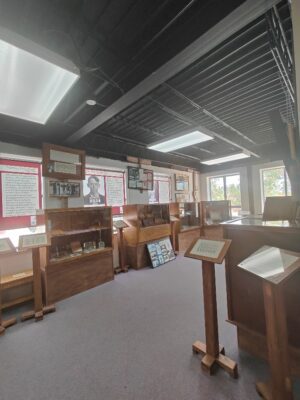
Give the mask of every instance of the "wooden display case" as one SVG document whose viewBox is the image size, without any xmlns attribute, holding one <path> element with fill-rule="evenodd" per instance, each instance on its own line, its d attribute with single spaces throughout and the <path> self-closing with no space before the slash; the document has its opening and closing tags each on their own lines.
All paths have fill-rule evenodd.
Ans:
<svg viewBox="0 0 300 400">
<path fill-rule="evenodd" d="M 112 245 L 112 212 L 111 207 L 94 207 L 90 208 L 78 208 L 45 210 L 46 230 L 51 239 L 51 246 L 46 249 L 42 270 L 44 294 L 46 304 L 53 303 L 109 281 L 114 279 Z"/>
<path fill-rule="evenodd" d="M 202 226 L 202 235 L 211 238 L 223 238 L 223 227 L 219 224 L 225 221 L 231 220 L 231 202 L 228 200 L 223 200 L 221 201 L 201 201 L 200 206 L 201 210 Z"/>
<path fill-rule="evenodd" d="M 237 326 L 238 340 L 239 347 L 257 357 L 267 359 L 266 321 L 264 309 L 264 300 L 262 283 L 259 278 L 238 267 L 240 263 L 263 246 L 271 246 L 300 253 L 300 223 L 296 221 L 265 221 L 256 217 L 247 217 L 237 220 L 229 221 L 223 224 L 224 232 L 224 237 L 232 240 L 232 244 L 228 252 L 226 260 L 226 276 L 228 307 L 228 320 Z M 287 323 L 289 350 L 289 354 L 291 362 L 291 371 L 294 376 L 300 376 L 300 322 L 299 318 L 300 298 L 299 290 L 300 280 L 300 270 L 284 285 L 283 293 Z M 265 270 L 268 277 L 267 266 L 262 264 L 261 268 Z"/>
<path fill-rule="evenodd" d="M 133 269 L 139 269 L 151 265 L 151 263 L 146 246 L 146 244 L 152 241 L 166 237 L 171 236 L 171 230 L 169 208 L 169 204 L 155 204 L 149 205 L 138 204 L 134 205 L 124 205 L 124 220 L 130 226 L 124 230 L 125 245 L 127 258 L 127 262 Z"/>
<path fill-rule="evenodd" d="M 173 242 L 174 249 L 181 252 L 187 250 L 191 242 L 200 237 L 201 231 L 201 225 L 200 210 L 199 203 L 195 202 L 187 202 L 183 203 L 170 203 L 170 216 L 173 217 L 178 218 L 180 222 L 173 222 L 173 231 L 172 237 L 174 237 Z"/>
</svg>

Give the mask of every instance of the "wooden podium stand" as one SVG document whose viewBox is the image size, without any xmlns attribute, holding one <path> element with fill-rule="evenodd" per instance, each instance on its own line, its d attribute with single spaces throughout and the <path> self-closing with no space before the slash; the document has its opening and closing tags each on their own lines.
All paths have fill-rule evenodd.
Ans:
<svg viewBox="0 0 300 400">
<path fill-rule="evenodd" d="M 256 384 L 256 388 L 261 397 L 267 400 L 293 400 L 293 395 L 288 346 L 288 336 L 286 316 L 286 312 L 283 294 L 283 286 L 294 274 L 300 270 L 300 254 L 277 248 L 268 246 L 264 246 L 240 263 L 238 267 L 260 278 L 262 283 L 266 324 L 266 331 L 268 351 L 268 357 L 271 373 L 271 381 L 267 383 L 260 382 Z"/>
<path fill-rule="evenodd" d="M 50 305 L 46 307 L 43 306 L 42 296 L 41 275 L 41 257 L 40 252 L 42 247 L 50 246 L 50 242 L 46 233 L 40 233 L 38 234 L 20 236 L 19 241 L 19 250 L 26 249 L 32 249 L 33 275 L 33 282 L 34 304 L 34 310 L 31 310 L 22 314 L 21 318 L 22 322 L 34 318 L 37 322 L 43 319 L 44 315 L 56 311 L 55 305 Z"/>
<path fill-rule="evenodd" d="M 225 352 L 223 347 L 219 345 L 217 313 L 216 287 L 215 282 L 215 263 L 220 264 L 222 263 L 232 241 L 227 239 L 219 240 L 214 240 L 203 237 L 195 240 L 185 253 L 185 257 L 197 259 L 202 261 L 203 281 L 204 310 L 205 314 L 205 325 L 206 343 L 196 341 L 193 345 L 193 351 L 204 355 L 201 362 L 202 369 L 212 375 L 214 368 L 217 365 L 224 369 L 234 378 L 238 378 L 238 371 L 237 364 L 229 358 L 225 356 Z"/>
<path fill-rule="evenodd" d="M 2 295 L 1 284 L 0 286 L 0 335 L 4 334 L 6 329 L 16 324 L 17 323 L 17 319 L 16 318 L 12 318 L 5 320 L 3 320 L 2 315 Z M 8 238 L 1 238 L 0 241 L 0 258 L 2 254 L 14 253 L 16 251 L 10 239 Z M 0 284 L 1 282 L 1 271 L 0 269 Z"/>
<path fill-rule="evenodd" d="M 117 273 L 120 272 L 128 272 L 129 267 L 126 263 L 125 258 L 126 260 L 125 254 L 124 237 L 123 230 L 129 227 L 129 225 L 125 222 L 121 220 L 119 220 L 113 222 L 114 227 L 117 229 L 118 233 L 118 238 L 119 256 L 119 260 L 120 264 L 119 271 L 117 269 Z"/>
</svg>

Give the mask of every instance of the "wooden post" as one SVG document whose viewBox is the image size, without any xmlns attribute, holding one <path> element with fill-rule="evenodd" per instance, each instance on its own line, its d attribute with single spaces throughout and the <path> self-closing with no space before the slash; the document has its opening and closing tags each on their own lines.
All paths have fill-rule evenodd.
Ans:
<svg viewBox="0 0 300 400">
<path fill-rule="evenodd" d="M 43 308 L 42 293 L 41 277 L 40 260 L 40 248 L 32 248 L 33 275 L 33 282 L 34 304 L 34 310 L 23 313 L 21 318 L 22 322 L 34 318 L 37 322 L 43 319 L 44 314 L 50 313 L 56 311 L 55 305 L 50 305 Z"/>
<path fill-rule="evenodd" d="M 216 287 L 215 282 L 215 266 L 213 262 L 207 261 L 202 261 L 203 281 L 204 313 L 205 311 L 205 324 L 206 344 L 199 341 L 196 341 L 193 345 L 193 351 L 204 355 L 201 363 L 202 369 L 212 375 L 215 364 L 226 370 L 233 378 L 238 378 L 238 371 L 237 364 L 229 358 L 225 356 L 224 348 L 219 345 L 217 313 Z"/>
<path fill-rule="evenodd" d="M 203 292 L 204 302 L 205 322 L 206 344 L 206 350 L 209 355 L 216 358 L 219 353 L 219 339 L 218 332 L 217 309 L 216 293 L 215 276 L 215 268 L 213 263 L 206 261 L 202 261 L 203 283 Z"/>
<path fill-rule="evenodd" d="M 281 286 L 274 285 L 267 281 L 263 281 L 263 287 L 264 303 L 266 323 L 266 329 L 268 352 L 268 358 L 271 371 L 271 383 L 269 384 L 259 382 L 256 386 L 258 392 L 265 400 L 292 400 L 293 398 L 292 384 L 289 367 L 288 344 L 288 338 L 285 307 Z"/>
<path fill-rule="evenodd" d="M 126 265 L 125 258 L 124 238 L 123 229 L 122 227 L 118 228 L 119 244 L 119 255 L 121 272 L 128 272 L 128 265 Z"/>
</svg>

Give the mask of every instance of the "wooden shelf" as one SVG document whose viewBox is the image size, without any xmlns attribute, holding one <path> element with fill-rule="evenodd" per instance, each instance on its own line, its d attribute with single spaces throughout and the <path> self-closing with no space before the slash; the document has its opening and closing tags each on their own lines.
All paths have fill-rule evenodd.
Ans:
<svg viewBox="0 0 300 400">
<path fill-rule="evenodd" d="M 32 293 L 31 295 L 19 297 L 13 300 L 6 302 L 5 301 L 2 305 L 2 310 L 5 309 L 21 304 L 31 301 L 34 297 Z"/>
<path fill-rule="evenodd" d="M 32 268 L 31 270 L 27 270 L 23 272 L 11 275 L 7 275 L 2 277 L 1 280 L 1 286 L 3 290 L 29 283 L 33 281 L 33 273 Z"/>
<path fill-rule="evenodd" d="M 63 257 L 55 259 L 55 260 L 50 259 L 48 263 L 52 265 L 70 262 L 72 262 L 76 260 L 81 260 L 95 255 L 96 254 L 106 253 L 112 251 L 112 247 L 104 247 L 106 248 L 96 249 L 94 250 L 89 252 L 83 253 L 79 254 L 81 255 Z"/>
<path fill-rule="evenodd" d="M 66 231 L 55 233 L 55 231 L 50 234 L 51 238 L 65 236 L 69 236 L 81 234 L 93 232 L 99 232 L 99 231 L 111 229 L 110 227 L 101 227 L 97 228 L 91 228 L 78 230 Z"/>
</svg>

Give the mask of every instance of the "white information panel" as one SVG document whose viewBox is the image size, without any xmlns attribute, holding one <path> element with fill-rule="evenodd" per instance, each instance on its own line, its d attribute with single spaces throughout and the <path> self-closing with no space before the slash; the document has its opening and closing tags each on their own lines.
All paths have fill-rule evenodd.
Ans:
<svg viewBox="0 0 300 400">
<path fill-rule="evenodd" d="M 195 244 L 191 250 L 190 253 L 191 255 L 195 255 L 200 257 L 213 258 L 217 259 L 219 256 L 225 245 L 225 242 L 223 241 L 208 240 L 204 239 L 199 239 Z"/>
<path fill-rule="evenodd" d="M 2 213 L 3 217 L 12 217 L 34 215 L 39 207 L 38 191 L 38 176 L 36 175 L 19 174 L 11 173 L 2 173 L 2 199 L 3 211 Z"/>
<path fill-rule="evenodd" d="M 22 249 L 28 248 L 45 246 L 49 245 L 48 237 L 46 233 L 39 233 L 41 234 L 37 234 L 20 236 L 19 241 L 19 248 Z"/>
</svg>

